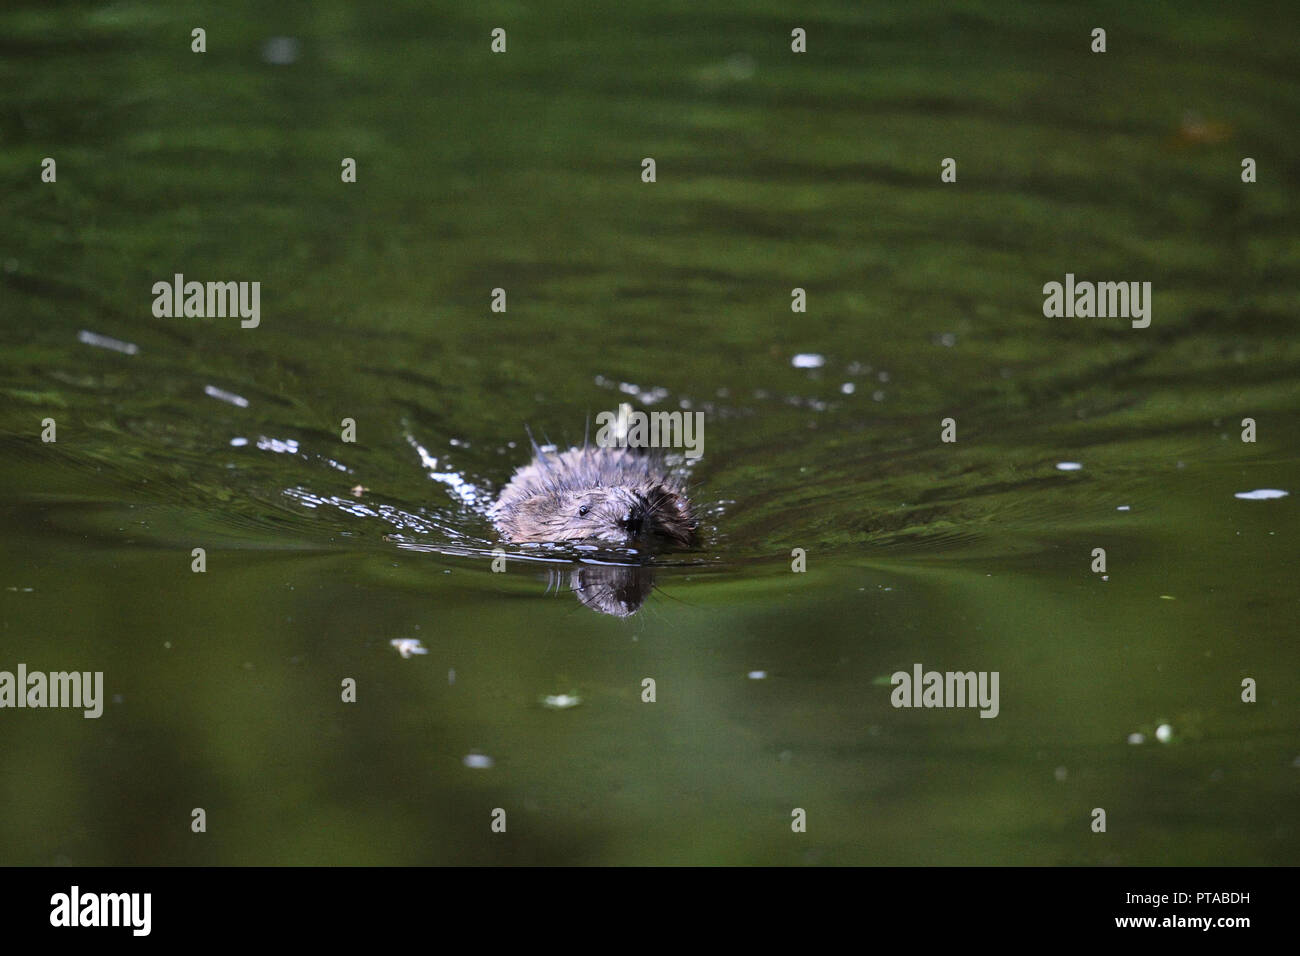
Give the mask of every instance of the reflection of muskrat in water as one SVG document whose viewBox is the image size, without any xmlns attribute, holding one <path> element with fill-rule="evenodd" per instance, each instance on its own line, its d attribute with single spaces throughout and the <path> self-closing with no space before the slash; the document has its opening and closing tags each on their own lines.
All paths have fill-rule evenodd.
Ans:
<svg viewBox="0 0 1300 956">
<path fill-rule="evenodd" d="M 597 612 L 621 618 L 629 617 L 637 612 L 655 587 L 654 571 L 649 566 L 612 564 L 580 564 L 568 573 L 568 589 L 585 606 Z M 563 572 L 554 571 L 551 580 L 558 590 L 564 578 Z"/>
<path fill-rule="evenodd" d="M 682 481 L 669 470 L 658 456 L 637 449 L 621 447 L 577 447 L 561 453 L 544 452 L 534 444 L 535 456 L 531 463 L 518 469 L 502 491 L 491 513 L 498 530 L 511 542 L 576 542 L 624 546 L 656 540 L 687 547 L 694 541 L 697 524 Z"/>
</svg>

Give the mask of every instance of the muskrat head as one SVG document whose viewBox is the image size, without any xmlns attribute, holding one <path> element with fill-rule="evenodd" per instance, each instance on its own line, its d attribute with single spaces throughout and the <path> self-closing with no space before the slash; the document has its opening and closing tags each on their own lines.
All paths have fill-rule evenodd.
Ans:
<svg viewBox="0 0 1300 956">
<path fill-rule="evenodd" d="M 513 541 L 586 542 L 624 547 L 657 539 L 681 546 L 689 545 L 694 539 L 695 523 L 685 499 L 675 491 L 662 485 L 651 485 L 644 489 L 616 486 L 602 486 L 541 492 L 513 504 L 500 517 L 503 529 Z"/>
</svg>

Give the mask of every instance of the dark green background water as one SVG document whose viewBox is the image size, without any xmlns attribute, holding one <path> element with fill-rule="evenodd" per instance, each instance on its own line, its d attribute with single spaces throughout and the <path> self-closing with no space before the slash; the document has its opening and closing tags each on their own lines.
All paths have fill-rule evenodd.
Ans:
<svg viewBox="0 0 1300 956">
<path fill-rule="evenodd" d="M 1300 250 L 1295 240 L 1299 79 L 1294 14 L 1264 4 L 807 4 L 750 1 L 700 4 L 281 4 L 25 4 L 0 13 L 0 501 L 0 668 L 104 670 L 109 704 L 98 722 L 67 711 L 0 711 L 0 863 L 1295 863 L 1300 857 L 1300 650 L 1296 649 Z M 523 426 L 579 441 L 587 415 L 621 402 L 706 412 L 705 455 L 691 472 L 706 520 L 701 549 L 666 560 L 642 612 L 625 620 L 593 613 L 547 582 L 556 566 L 519 560 L 491 573 L 492 527 L 446 483 L 468 481 L 485 501 L 525 459 Z M 883 678 L 914 665 L 1001 673 L 1001 715 L 892 709 Z M 1154 283 L 1153 323 L 1042 317 L 1042 285 L 1065 276 Z M 152 317 L 152 284 L 180 272 L 193 279 L 262 282 L 262 323 Z M 266 63 L 263 44 L 276 35 L 299 40 L 295 63 Z M 133 356 L 82 344 L 81 329 L 137 344 Z M 388 642 L 409 636 L 430 652 L 403 661 Z M 1256 487 L 1291 491 L 1280 501 L 1234 499 Z M 541 696 L 578 694 L 576 709 L 546 710 Z M 1108 550 L 1108 581 L 1089 571 L 1094 547 Z M 1088 52 L 1092 27 L 1108 28 L 1109 53 Z M 432 482 L 407 436 L 440 460 Z M 207 396 L 208 385 L 246 397 L 246 409 Z M 939 183 L 940 159 L 958 159 L 958 183 Z M 789 52 L 792 27 L 808 30 L 808 54 Z M 488 311 L 492 288 L 508 289 L 508 313 Z M 1258 184 L 1239 181 L 1243 156 L 1258 160 Z M 957 418 L 958 443 L 938 441 L 943 417 Z M 508 54 L 488 51 L 495 26 L 508 30 Z M 358 160 L 358 183 L 339 181 L 343 156 Z M 789 311 L 794 286 L 808 290 L 807 315 Z M 1090 832 L 1092 807 L 1108 810 L 1108 833 Z M 39 182 L 44 156 L 58 160 L 57 184 Z M 194 26 L 207 28 L 207 54 L 189 52 Z M 191 808 L 207 810 L 208 833 L 190 833 Z M 191 548 L 207 548 L 208 572 L 191 573 Z M 807 550 L 808 573 L 790 573 L 791 549 Z M 1239 701 L 1243 678 L 1258 680 L 1258 703 Z M 339 702 L 344 677 L 358 681 L 358 703 Z M 489 832 L 494 807 L 508 811 L 508 833 Z M 1258 421 L 1258 443 L 1239 440 L 1244 416 Z M 639 181 L 645 156 L 657 159 L 658 183 Z M 57 444 L 39 441 L 44 417 L 57 419 Z M 358 442 L 339 441 L 342 418 L 357 420 Z M 657 679 L 658 702 L 641 703 L 642 678 Z M 808 833 L 791 833 L 792 808 L 807 810 Z M 825 357 L 818 370 L 791 366 L 801 352 Z"/>
</svg>

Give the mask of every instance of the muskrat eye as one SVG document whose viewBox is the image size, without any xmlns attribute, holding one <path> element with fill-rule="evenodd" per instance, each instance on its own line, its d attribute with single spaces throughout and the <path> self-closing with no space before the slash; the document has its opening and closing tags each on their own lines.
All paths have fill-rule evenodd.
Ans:
<svg viewBox="0 0 1300 956">
<path fill-rule="evenodd" d="M 581 517 L 587 515 L 590 509 L 588 505 L 582 505 L 578 510 L 578 515 Z"/>
</svg>

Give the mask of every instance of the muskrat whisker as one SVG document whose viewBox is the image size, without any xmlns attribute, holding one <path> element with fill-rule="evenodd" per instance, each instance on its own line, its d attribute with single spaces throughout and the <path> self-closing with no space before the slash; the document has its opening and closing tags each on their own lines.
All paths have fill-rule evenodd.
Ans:
<svg viewBox="0 0 1300 956">
<path fill-rule="evenodd" d="M 699 605 L 674 596 L 656 584 L 650 587 L 654 593 L 659 594 L 670 600 L 674 601 L 685 606 L 698 609 Z"/>
</svg>

